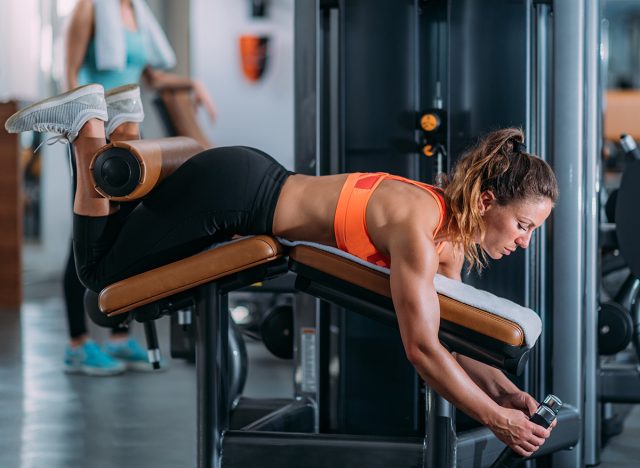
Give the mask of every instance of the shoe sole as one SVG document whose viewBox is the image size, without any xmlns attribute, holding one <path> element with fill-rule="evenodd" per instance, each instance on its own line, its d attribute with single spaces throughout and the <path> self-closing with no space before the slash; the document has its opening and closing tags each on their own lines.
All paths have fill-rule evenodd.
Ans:
<svg viewBox="0 0 640 468">
<path fill-rule="evenodd" d="M 50 98 L 38 102 L 24 108 L 13 115 L 5 122 L 5 127 L 9 132 L 12 125 L 15 121 L 34 112 L 44 110 L 75 99 L 81 97 L 92 94 L 103 94 L 104 90 L 102 86 L 98 84 L 89 84 Z"/>
<path fill-rule="evenodd" d="M 121 124 L 126 123 L 142 123 L 144 120 L 144 114 L 121 113 L 123 114 L 117 114 L 114 118 L 110 119 L 105 127 L 105 133 L 108 139 L 110 139 L 112 134 Z"/>
<path fill-rule="evenodd" d="M 111 89 L 105 93 L 105 100 L 108 104 L 115 101 L 135 97 L 140 98 L 140 87 L 136 84 L 128 84 Z"/>
<path fill-rule="evenodd" d="M 118 101 L 128 99 L 134 99 L 141 100 L 139 84 L 128 84 L 109 90 L 105 95 L 105 99 L 107 106 Z M 105 129 L 105 132 L 108 138 L 109 138 L 115 129 L 120 125 L 127 122 L 134 123 L 141 123 L 144 119 L 144 112 L 141 107 L 141 112 L 137 113 L 124 113 L 116 114 L 113 118 L 109 120 Z"/>
</svg>

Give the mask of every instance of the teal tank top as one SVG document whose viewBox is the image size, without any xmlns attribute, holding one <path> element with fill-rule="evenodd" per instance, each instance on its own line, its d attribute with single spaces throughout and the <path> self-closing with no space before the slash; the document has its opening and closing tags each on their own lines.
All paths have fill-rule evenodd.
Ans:
<svg viewBox="0 0 640 468">
<path fill-rule="evenodd" d="M 132 31 L 125 29 L 126 59 L 125 67 L 121 70 L 97 70 L 96 63 L 95 40 L 93 37 L 88 46 L 84 61 L 80 69 L 78 77 L 79 86 L 91 83 L 97 83 L 102 85 L 106 90 L 126 84 L 139 83 L 142 73 L 148 62 L 144 46 L 142 33 L 138 31 Z"/>
</svg>

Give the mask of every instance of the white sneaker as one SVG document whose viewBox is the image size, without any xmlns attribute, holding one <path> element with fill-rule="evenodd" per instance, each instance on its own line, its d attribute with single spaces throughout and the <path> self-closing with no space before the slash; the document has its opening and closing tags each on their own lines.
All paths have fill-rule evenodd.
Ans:
<svg viewBox="0 0 640 468">
<path fill-rule="evenodd" d="M 127 122 L 139 123 L 144 120 L 144 113 L 140 93 L 140 87 L 136 84 L 130 84 L 111 89 L 105 93 L 108 115 L 108 121 L 105 131 L 107 139 L 120 124 Z"/>
<path fill-rule="evenodd" d="M 82 127 L 89 119 L 94 118 L 107 121 L 108 117 L 103 88 L 100 84 L 90 84 L 39 102 L 22 109 L 10 117 L 5 123 L 6 130 L 10 133 L 17 133 L 25 131 L 48 132 L 59 134 L 67 138 L 70 143 L 74 141 Z"/>
</svg>

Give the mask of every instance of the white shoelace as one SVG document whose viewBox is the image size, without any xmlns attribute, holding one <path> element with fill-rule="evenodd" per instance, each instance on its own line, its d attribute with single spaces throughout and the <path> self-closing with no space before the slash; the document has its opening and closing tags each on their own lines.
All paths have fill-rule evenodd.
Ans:
<svg viewBox="0 0 640 468">
<path fill-rule="evenodd" d="M 62 143 L 68 145 L 71 143 L 67 136 L 63 134 L 61 134 L 51 137 L 50 137 L 44 140 L 38 145 L 34 151 L 34 154 L 37 153 L 40 148 L 45 144 L 48 146 L 51 146 L 57 143 Z"/>
</svg>

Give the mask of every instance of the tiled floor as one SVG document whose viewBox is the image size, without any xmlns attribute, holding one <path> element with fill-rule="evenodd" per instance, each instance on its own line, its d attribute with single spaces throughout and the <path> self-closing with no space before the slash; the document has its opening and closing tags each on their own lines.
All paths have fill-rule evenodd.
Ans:
<svg viewBox="0 0 640 468">
<path fill-rule="evenodd" d="M 195 466 L 196 441 L 195 368 L 182 360 L 170 360 L 168 370 L 157 373 L 129 373 L 115 377 L 91 377 L 65 374 L 61 368 L 66 332 L 63 304 L 55 286 L 43 284 L 35 291 L 28 291 L 21 313 L 0 311 L 0 468 L 147 468 L 178 468 Z M 251 342 L 247 344 L 251 362 L 245 395 L 257 397 L 290 397 L 293 392 L 291 364 L 271 356 L 261 343 Z M 157 326 L 162 349 L 168 354 L 168 321 L 164 318 Z M 92 327 L 92 335 L 99 341 L 107 336 L 106 332 Z M 133 333 L 142 339 L 143 328 L 138 324 Z"/>
<path fill-rule="evenodd" d="M 611 439 L 609 443 L 602 453 L 602 462 L 599 466 L 602 468 L 621 468 L 640 467 L 640 405 L 633 409 L 625 421 L 624 432 L 620 435 Z"/>
<path fill-rule="evenodd" d="M 168 371 L 157 373 L 128 373 L 122 376 L 105 378 L 66 375 L 62 370 L 62 358 L 66 334 L 66 326 L 62 301 L 57 283 L 51 281 L 27 285 L 25 303 L 20 313 L 0 311 L 0 468 L 147 468 L 178 468 L 195 466 L 195 368 L 182 360 L 170 360 Z M 245 395 L 252 397 L 289 397 L 292 393 L 292 375 L 289 363 L 272 357 L 260 343 L 248 342 L 250 365 Z M 635 408 L 627 420 L 624 434 L 613 439 L 603 453 L 601 468 L 640 467 L 640 408 Z M 159 337 L 164 350 L 168 353 L 168 322 L 162 319 L 159 324 Z M 99 340 L 106 338 L 105 331 L 92 327 L 92 335 Z M 133 333 L 142 339 L 142 326 L 137 326 Z"/>
</svg>

